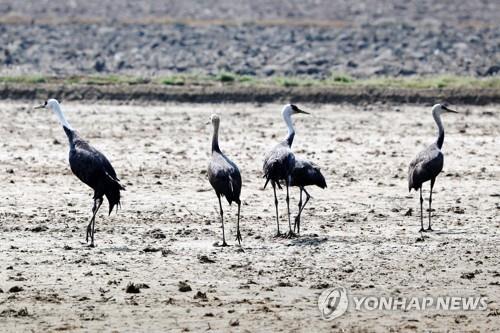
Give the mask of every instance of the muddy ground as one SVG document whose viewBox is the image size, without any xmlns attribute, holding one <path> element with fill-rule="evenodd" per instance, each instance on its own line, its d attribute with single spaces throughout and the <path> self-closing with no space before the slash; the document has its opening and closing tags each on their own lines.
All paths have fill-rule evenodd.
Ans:
<svg viewBox="0 0 500 333">
<path fill-rule="evenodd" d="M 450 331 L 499 330 L 498 312 L 500 275 L 499 234 L 500 148 L 498 106 L 476 107 L 457 107 L 461 114 L 444 116 L 447 133 L 444 145 L 445 167 L 436 184 L 433 203 L 435 232 L 426 234 L 423 242 L 419 233 L 418 196 L 407 191 L 406 167 L 417 151 L 434 140 L 435 128 L 429 108 L 400 105 L 367 107 L 301 105 L 313 115 L 296 117 L 295 152 L 318 163 L 327 179 L 328 189 L 310 188 L 313 199 L 303 213 L 302 234 L 299 239 L 276 239 L 272 190 L 263 190 L 261 167 L 264 153 L 286 134 L 278 105 L 191 105 L 137 106 L 62 104 L 72 125 L 109 157 L 126 187 L 121 211 L 108 217 L 103 208 L 97 219 L 96 248 L 88 248 L 83 242 L 92 204 L 92 192 L 72 175 L 68 165 L 66 136 L 50 111 L 31 111 L 33 103 L 1 103 L 0 108 L 0 286 L 0 331 L 339 331 L 344 330 L 365 331 Z M 488 297 L 488 309 L 481 311 L 384 311 L 362 312 L 351 311 L 334 321 L 321 320 L 316 301 L 323 289 L 341 285 L 355 294 L 404 296 L 469 294 Z M 205 171 L 209 155 L 211 128 L 206 123 L 212 111 L 221 113 L 221 148 L 239 165 L 243 175 L 242 248 L 235 245 L 235 207 L 225 206 L 229 248 L 213 246 L 221 237 L 216 198 L 207 180 Z M 280 194 L 281 227 L 287 229 L 283 190 Z M 144 284 L 138 293 L 126 293 L 128 283 Z M 292 215 L 296 215 L 298 190 L 292 189 Z"/>
</svg>

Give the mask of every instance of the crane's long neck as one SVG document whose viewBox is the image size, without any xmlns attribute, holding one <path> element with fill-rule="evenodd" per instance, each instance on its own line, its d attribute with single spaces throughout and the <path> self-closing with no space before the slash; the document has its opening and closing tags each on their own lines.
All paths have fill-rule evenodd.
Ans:
<svg viewBox="0 0 500 333">
<path fill-rule="evenodd" d="M 59 120 L 62 126 L 72 131 L 74 131 L 74 130 L 69 123 L 65 117 L 59 105 L 55 105 L 53 108 L 54 113 L 55 113 Z"/>
<path fill-rule="evenodd" d="M 74 149 L 74 142 L 75 134 L 74 130 L 69 123 L 65 117 L 59 105 L 57 103 L 52 109 L 58 118 L 59 121 L 63 127 L 64 130 L 68 138 L 70 149 Z"/>
<path fill-rule="evenodd" d="M 220 152 L 219 144 L 218 142 L 218 138 L 219 124 L 220 123 L 216 122 L 213 124 L 214 130 L 213 128 L 212 146 L 212 152 Z"/>
<path fill-rule="evenodd" d="M 289 113 L 284 113 L 283 116 L 285 122 L 287 126 L 288 132 L 286 139 L 285 139 L 289 147 L 293 146 L 292 145 L 295 133 L 295 131 L 292 123 L 291 116 Z"/>
<path fill-rule="evenodd" d="M 433 117 L 437 125 L 438 129 L 438 135 L 436 143 L 439 149 L 441 149 L 443 145 L 444 141 L 444 138 L 445 134 L 444 129 L 440 115 L 440 114 L 436 112 L 437 113 L 433 113 Z"/>
</svg>

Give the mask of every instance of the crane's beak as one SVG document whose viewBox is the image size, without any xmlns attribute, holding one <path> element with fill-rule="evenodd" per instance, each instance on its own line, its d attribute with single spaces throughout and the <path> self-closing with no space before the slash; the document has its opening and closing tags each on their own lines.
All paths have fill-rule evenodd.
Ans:
<svg viewBox="0 0 500 333">
<path fill-rule="evenodd" d="M 458 113 L 458 112 L 452 109 L 447 108 L 449 107 L 442 106 L 443 109 L 448 112 L 453 113 Z"/>
<path fill-rule="evenodd" d="M 298 110 L 294 112 L 296 113 L 309 114 L 310 114 L 310 113 L 300 109 L 296 109 Z"/>
<path fill-rule="evenodd" d="M 45 106 L 43 103 L 42 105 L 36 106 L 35 105 L 34 109 L 41 109 L 45 108 Z"/>
</svg>

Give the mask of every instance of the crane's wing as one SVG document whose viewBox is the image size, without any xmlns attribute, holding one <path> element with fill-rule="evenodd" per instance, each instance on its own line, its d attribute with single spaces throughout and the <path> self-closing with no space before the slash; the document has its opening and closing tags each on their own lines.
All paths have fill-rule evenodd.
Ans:
<svg viewBox="0 0 500 333">
<path fill-rule="evenodd" d="M 79 140 L 75 145 L 75 149 L 70 152 L 70 165 L 73 172 L 82 182 L 94 188 L 98 182 L 106 178 L 115 182 L 119 182 L 115 171 L 108 159 L 100 152 L 91 146 L 83 140 Z"/>
<path fill-rule="evenodd" d="M 416 190 L 421 187 L 422 183 L 436 177 L 441 171 L 443 167 L 444 161 L 443 155 L 438 148 L 431 145 L 426 149 L 419 153 L 411 162 L 408 169 L 408 177 L 409 191 L 413 188 Z"/>
<path fill-rule="evenodd" d="M 266 178 L 266 182 L 264 188 L 270 180 L 276 182 L 279 186 L 279 180 L 285 179 L 292 172 L 295 162 L 295 157 L 292 151 L 288 146 L 283 144 L 279 144 L 272 150 L 267 154 L 264 161 L 263 168 L 264 178 Z"/>
<path fill-rule="evenodd" d="M 208 169 L 208 177 L 210 183 L 216 192 L 225 196 L 229 203 L 233 201 L 239 202 L 239 198 L 242 184 L 240 171 L 239 170 L 235 163 L 222 154 L 218 153 L 213 153 Z"/>
</svg>

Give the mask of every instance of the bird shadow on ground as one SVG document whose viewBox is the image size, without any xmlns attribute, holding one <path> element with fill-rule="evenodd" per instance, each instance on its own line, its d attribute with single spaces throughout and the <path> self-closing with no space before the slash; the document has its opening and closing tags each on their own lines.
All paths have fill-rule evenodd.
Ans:
<svg viewBox="0 0 500 333">
<path fill-rule="evenodd" d="M 101 247 L 99 249 L 97 245 L 95 251 L 108 252 L 138 252 L 142 250 L 138 249 L 137 249 L 121 245 L 114 247 L 107 246 L 105 247 L 104 245 Z M 89 245 L 84 245 L 84 248 L 86 248 L 90 250 L 93 250 L 93 248 L 88 246 Z"/>
<path fill-rule="evenodd" d="M 319 237 L 315 235 L 304 235 L 290 241 L 290 245 L 295 246 L 299 245 L 300 246 L 311 246 L 318 245 L 327 241 L 329 239 L 326 237 Z"/>
<path fill-rule="evenodd" d="M 462 230 L 454 230 L 453 229 L 449 230 L 435 231 L 434 234 L 439 235 L 447 235 L 460 234 L 464 234 L 469 233 L 469 232 Z"/>
</svg>

